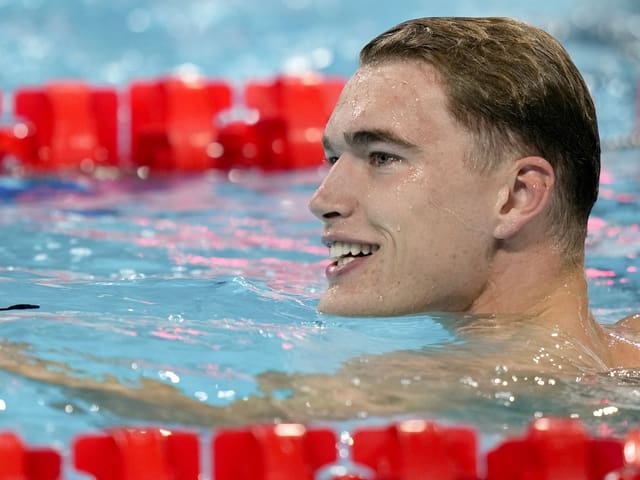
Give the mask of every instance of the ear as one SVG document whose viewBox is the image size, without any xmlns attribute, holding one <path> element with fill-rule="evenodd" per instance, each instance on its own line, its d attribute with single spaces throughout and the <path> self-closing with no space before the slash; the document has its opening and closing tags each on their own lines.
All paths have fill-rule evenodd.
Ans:
<svg viewBox="0 0 640 480">
<path fill-rule="evenodd" d="M 555 173 L 553 168 L 547 160 L 541 157 L 532 156 L 521 158 L 513 164 L 506 174 L 504 186 L 499 190 L 498 200 L 496 206 L 498 221 L 494 230 L 494 238 L 505 240 L 512 237 L 549 207 L 553 188 L 555 181 Z"/>
</svg>

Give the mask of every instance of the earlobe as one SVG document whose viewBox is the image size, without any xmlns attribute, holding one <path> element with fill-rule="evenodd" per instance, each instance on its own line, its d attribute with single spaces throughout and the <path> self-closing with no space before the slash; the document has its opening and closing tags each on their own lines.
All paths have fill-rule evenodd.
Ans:
<svg viewBox="0 0 640 480">
<path fill-rule="evenodd" d="M 547 160 L 541 157 L 524 157 L 515 162 L 507 174 L 505 184 L 498 192 L 496 208 L 498 221 L 494 230 L 494 237 L 501 240 L 507 240 L 515 235 L 549 208 L 553 188 L 555 181 L 555 173 L 553 168 Z"/>
</svg>

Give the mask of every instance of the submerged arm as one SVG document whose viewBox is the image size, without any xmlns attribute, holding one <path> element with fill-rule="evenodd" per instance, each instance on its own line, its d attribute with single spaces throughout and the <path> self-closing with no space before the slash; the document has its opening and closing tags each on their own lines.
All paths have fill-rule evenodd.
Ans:
<svg viewBox="0 0 640 480">
<path fill-rule="evenodd" d="M 572 363 L 569 357 L 580 356 L 580 349 L 556 352 L 535 342 L 511 342 L 507 348 L 506 344 L 452 345 L 443 350 L 403 351 L 388 354 L 357 357 L 344 364 L 337 372 L 317 374 L 266 372 L 257 376 L 260 394 L 237 400 L 227 406 L 214 406 L 188 397 L 175 387 L 152 379 L 142 378 L 137 386 L 126 385 L 111 374 L 95 380 L 63 363 L 32 357 L 26 344 L 13 344 L 6 341 L 0 344 L 0 369 L 29 379 L 64 388 L 71 397 L 90 402 L 121 417 L 154 422 L 165 422 L 202 427 L 235 425 L 281 421 L 307 422 L 325 419 L 350 419 L 374 416 L 413 415 L 444 415 L 467 409 L 470 404 L 481 402 L 503 406 L 506 397 L 511 404 L 523 398 L 528 405 L 544 398 L 550 385 L 559 385 L 564 379 L 575 384 L 575 374 L 589 369 Z"/>
</svg>

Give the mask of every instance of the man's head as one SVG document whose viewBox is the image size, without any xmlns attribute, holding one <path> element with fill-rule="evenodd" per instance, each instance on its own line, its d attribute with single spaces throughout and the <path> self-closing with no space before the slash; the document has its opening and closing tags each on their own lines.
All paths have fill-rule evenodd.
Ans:
<svg viewBox="0 0 640 480">
<path fill-rule="evenodd" d="M 581 264 L 587 218 L 597 195 L 599 168 L 599 144 L 594 108 L 585 84 L 563 48 L 553 38 L 538 29 L 507 19 L 431 19 L 406 21 L 371 41 L 361 52 L 360 68 L 347 84 L 325 130 L 324 147 L 332 168 L 310 203 L 312 211 L 325 222 L 324 240 L 331 248 L 332 264 L 328 267 L 329 289 L 320 301 L 319 310 L 347 315 L 385 315 L 437 310 L 456 311 L 478 311 L 496 278 L 496 271 L 505 270 L 504 255 L 496 262 L 497 252 L 506 251 L 511 255 L 552 246 L 564 263 Z"/>
</svg>

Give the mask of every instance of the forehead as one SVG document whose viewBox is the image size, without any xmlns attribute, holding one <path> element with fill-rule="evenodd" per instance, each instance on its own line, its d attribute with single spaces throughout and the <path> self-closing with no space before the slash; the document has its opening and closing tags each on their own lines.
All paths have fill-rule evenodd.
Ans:
<svg viewBox="0 0 640 480">
<path fill-rule="evenodd" d="M 447 98 L 444 85 L 436 69 L 429 64 L 412 61 L 393 61 L 360 67 L 347 83 L 329 121 L 326 131 L 327 136 L 360 130 L 373 129 L 401 129 L 404 136 L 409 138 L 436 135 L 440 134 L 442 130 L 455 124 L 447 106 Z"/>
</svg>

